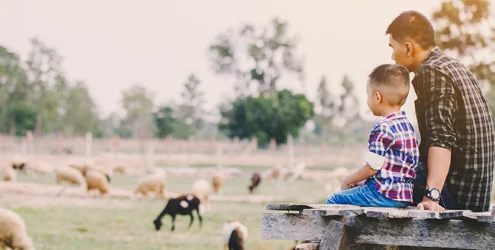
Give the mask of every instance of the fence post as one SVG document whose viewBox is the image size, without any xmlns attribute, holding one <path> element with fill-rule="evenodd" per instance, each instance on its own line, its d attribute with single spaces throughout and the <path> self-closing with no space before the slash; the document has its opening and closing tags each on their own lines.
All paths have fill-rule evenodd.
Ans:
<svg viewBox="0 0 495 250">
<path fill-rule="evenodd" d="M 31 131 L 27 131 L 26 134 L 26 155 L 28 156 L 32 153 L 32 149 L 33 135 Z"/>
<path fill-rule="evenodd" d="M 85 155 L 87 158 L 91 157 L 92 149 L 92 142 L 93 136 L 91 132 L 87 132 L 85 138 Z"/>
<path fill-rule="evenodd" d="M 61 132 L 57 132 L 57 144 L 56 148 L 57 148 L 56 150 L 58 155 L 61 155 L 63 150 L 62 139 L 63 141 L 63 136 Z"/>
</svg>

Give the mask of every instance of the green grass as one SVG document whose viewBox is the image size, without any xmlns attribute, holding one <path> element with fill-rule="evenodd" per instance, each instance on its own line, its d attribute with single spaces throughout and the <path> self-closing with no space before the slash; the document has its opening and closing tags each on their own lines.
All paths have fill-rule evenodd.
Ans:
<svg viewBox="0 0 495 250">
<path fill-rule="evenodd" d="M 155 232 L 152 221 L 163 208 L 165 204 L 165 200 L 151 199 L 132 200 L 109 198 L 87 198 L 88 203 L 98 203 L 98 206 L 79 206 L 70 204 L 72 197 L 58 197 L 68 200 L 67 204 L 63 206 L 50 205 L 50 200 L 59 198 L 49 197 L 41 197 L 43 206 L 37 207 L 31 207 L 23 204 L 22 199 L 16 199 L 19 203 L 11 203 L 1 204 L 20 214 L 26 222 L 29 234 L 33 238 L 36 249 L 65 250 L 90 249 L 94 250 L 113 249 L 203 249 L 207 250 L 222 249 L 221 228 L 223 223 L 230 218 L 236 218 L 242 221 L 249 229 L 249 238 L 247 242 L 247 249 L 263 249 L 286 250 L 293 246 L 294 241 L 266 241 L 261 239 L 261 215 L 265 210 L 266 202 L 258 203 L 254 202 L 212 201 L 212 211 L 203 215 L 203 229 L 199 230 L 198 220 L 196 219 L 191 229 L 186 229 L 190 218 L 186 216 L 179 216 L 176 220 L 176 232 L 170 232 L 171 222 L 168 216 L 163 219 L 164 226 L 161 231 Z M 279 189 L 269 180 L 262 180 L 260 187 L 254 194 L 271 196 L 277 199 L 276 203 L 293 202 L 322 203 L 327 195 L 323 189 L 323 183 L 299 180 L 292 183 L 284 183 Z M 223 191 L 224 196 L 239 197 L 248 195 L 249 178 L 231 177 L 226 179 Z M 169 176 L 167 180 L 167 192 L 184 193 L 189 191 L 193 182 L 199 178 L 196 177 Z M 133 190 L 139 177 L 126 176 L 113 176 L 111 186 Z M 32 176 L 18 175 L 18 182 L 32 182 L 46 184 L 55 184 L 52 176 Z"/>
<path fill-rule="evenodd" d="M 260 222 L 261 214 L 264 210 L 264 204 L 248 203 L 216 202 L 212 204 L 214 211 L 203 215 L 203 227 L 200 231 L 197 217 L 191 229 L 186 229 L 189 222 L 189 216 L 178 216 L 176 220 L 176 228 L 175 232 L 170 231 L 170 216 L 163 219 L 164 225 L 160 232 L 155 231 L 152 222 L 155 216 L 160 212 L 164 205 L 164 201 L 152 200 L 136 202 L 129 201 L 133 205 L 125 208 L 114 207 L 102 208 L 78 207 L 57 207 L 37 208 L 7 205 L 7 208 L 12 209 L 25 219 L 29 234 L 33 239 L 36 249 L 47 250 L 90 249 L 94 250 L 113 249 L 203 249 L 207 250 L 221 249 L 222 243 L 220 231 L 223 223 L 231 217 L 239 218 L 249 229 L 249 237 L 246 249 L 288 249 L 293 242 L 279 241 L 263 241 L 260 237 Z"/>
</svg>

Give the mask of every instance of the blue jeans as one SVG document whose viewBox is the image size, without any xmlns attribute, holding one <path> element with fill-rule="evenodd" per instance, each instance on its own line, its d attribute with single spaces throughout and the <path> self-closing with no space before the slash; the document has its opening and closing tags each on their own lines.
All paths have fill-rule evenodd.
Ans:
<svg viewBox="0 0 495 250">
<path fill-rule="evenodd" d="M 390 199 L 379 193 L 375 185 L 377 183 L 373 180 L 370 180 L 365 186 L 361 186 L 350 189 L 345 190 L 331 194 L 326 200 L 326 204 L 348 204 L 360 206 L 365 207 L 393 207 L 402 208 L 406 207 L 411 203 L 403 201 L 397 201 Z"/>
</svg>

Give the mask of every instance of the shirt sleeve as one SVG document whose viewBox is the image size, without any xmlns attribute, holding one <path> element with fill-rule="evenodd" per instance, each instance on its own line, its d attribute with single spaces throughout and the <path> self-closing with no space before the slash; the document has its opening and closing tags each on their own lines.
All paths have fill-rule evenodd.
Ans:
<svg viewBox="0 0 495 250">
<path fill-rule="evenodd" d="M 377 126 L 371 131 L 369 141 L 369 151 L 365 158 L 366 163 L 374 170 L 380 170 L 383 166 L 385 164 L 387 151 L 393 146 L 394 142 L 394 137 L 389 128 L 384 125 L 380 125 L 382 126 Z"/>
<path fill-rule="evenodd" d="M 445 148 L 451 151 L 455 148 L 456 143 L 456 139 L 454 126 L 457 109 L 457 104 L 454 87 L 452 83 L 445 75 L 431 67 L 425 67 L 423 70 L 423 79 L 425 98 L 425 113 L 426 129 L 428 136 L 426 139 L 426 148 L 433 146 Z"/>
</svg>

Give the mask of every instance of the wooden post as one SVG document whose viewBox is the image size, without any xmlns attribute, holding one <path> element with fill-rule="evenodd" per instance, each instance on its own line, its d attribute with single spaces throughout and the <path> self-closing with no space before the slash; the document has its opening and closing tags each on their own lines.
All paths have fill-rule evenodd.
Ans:
<svg viewBox="0 0 495 250">
<path fill-rule="evenodd" d="M 271 138 L 269 145 L 269 149 L 272 151 L 275 151 L 277 146 L 276 141 L 274 138 Z"/>
<path fill-rule="evenodd" d="M 61 132 L 57 132 L 57 154 L 60 155 L 64 152 L 62 152 L 63 150 L 63 134 Z"/>
<path fill-rule="evenodd" d="M 33 135 L 31 131 L 27 131 L 26 134 L 26 153 L 28 156 L 32 153 L 32 149 Z"/>
<path fill-rule="evenodd" d="M 115 158 L 116 157 L 117 157 L 119 153 L 120 139 L 119 135 L 115 135 L 112 137 L 111 146 L 111 151 Z"/>
<path fill-rule="evenodd" d="M 293 138 L 291 134 L 289 134 L 288 137 L 287 141 L 288 147 L 288 168 L 289 170 L 293 169 L 295 163 L 294 156 L 294 143 Z"/>
<path fill-rule="evenodd" d="M 252 151 L 254 153 L 258 152 L 257 151 L 258 145 L 258 141 L 256 137 L 253 137 L 251 141 Z"/>
<path fill-rule="evenodd" d="M 350 239 L 348 227 L 343 223 L 334 220 L 329 223 L 326 229 L 324 238 L 322 240 L 318 249 L 321 250 L 349 250 L 350 243 Z"/>
<path fill-rule="evenodd" d="M 85 155 L 87 158 L 91 157 L 92 149 L 92 142 L 93 136 L 91 132 L 87 132 L 85 138 Z"/>
</svg>

